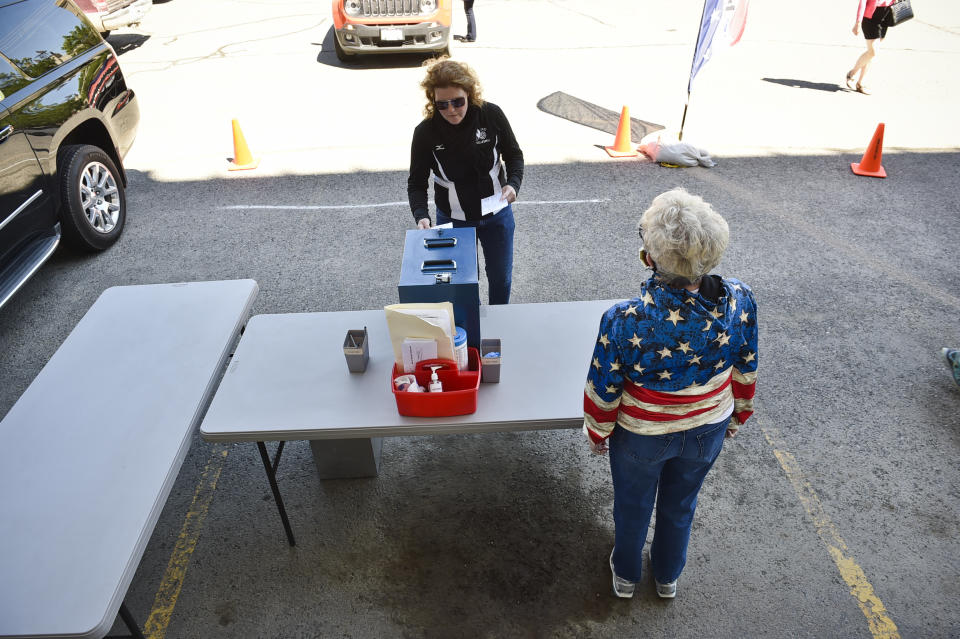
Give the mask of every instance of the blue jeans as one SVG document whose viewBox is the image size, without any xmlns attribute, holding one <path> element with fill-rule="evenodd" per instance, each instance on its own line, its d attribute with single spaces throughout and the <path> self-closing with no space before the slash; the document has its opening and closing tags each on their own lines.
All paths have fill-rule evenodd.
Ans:
<svg viewBox="0 0 960 639">
<path fill-rule="evenodd" d="M 707 474 L 722 449 L 728 420 L 666 435 L 642 436 L 617 426 L 610 437 L 609 449 L 614 495 L 615 546 L 613 560 L 616 574 L 626 580 L 639 582 L 641 578 L 642 554 L 655 501 L 657 510 L 654 538 L 651 547 L 652 569 L 657 582 L 666 583 L 676 580 L 684 568 L 688 543 L 699 491 Z"/>
<path fill-rule="evenodd" d="M 474 4 L 474 0 L 464 0 L 464 7 L 467 24 L 467 28 L 466 39 L 471 41 L 476 39 L 476 24 L 473 6 Z"/>
<path fill-rule="evenodd" d="M 490 304 L 508 304 L 511 290 L 513 257 L 513 243 L 515 224 L 512 208 L 509 204 L 499 211 L 474 221 L 464 221 L 454 220 L 437 209 L 436 216 L 438 225 L 452 222 L 455 228 L 474 227 L 484 254 Z"/>
</svg>

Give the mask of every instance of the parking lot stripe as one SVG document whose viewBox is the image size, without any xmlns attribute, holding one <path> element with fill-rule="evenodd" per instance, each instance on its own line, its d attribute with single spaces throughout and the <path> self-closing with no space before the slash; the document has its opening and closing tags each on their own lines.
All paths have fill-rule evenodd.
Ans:
<svg viewBox="0 0 960 639">
<path fill-rule="evenodd" d="M 190 559 L 204 525 L 205 519 L 216 488 L 216 485 L 229 450 L 225 444 L 216 444 L 204 469 L 187 512 L 179 535 L 158 589 L 155 596 L 153 607 L 144 627 L 144 634 L 149 639 L 163 639 L 170 621 L 185 578 Z"/>
<path fill-rule="evenodd" d="M 319 205 L 235 205 L 216 207 L 220 210 L 338 210 L 363 209 L 408 206 L 408 201 L 369 204 Z M 609 202 L 609 197 L 600 199 L 564 200 L 547 201 L 543 200 L 517 200 L 516 205 L 550 205 L 600 203 Z"/>
<path fill-rule="evenodd" d="M 863 571 L 851 556 L 848 547 L 823 509 L 822 505 L 813 487 L 805 478 L 794 456 L 783 449 L 781 435 L 776 428 L 761 426 L 762 431 L 780 465 L 794 489 L 808 516 L 812 521 L 818 535 L 827 548 L 840 574 L 867 620 L 871 634 L 874 639 L 900 639 L 896 624 L 888 617 L 886 608 L 878 597 Z"/>
</svg>

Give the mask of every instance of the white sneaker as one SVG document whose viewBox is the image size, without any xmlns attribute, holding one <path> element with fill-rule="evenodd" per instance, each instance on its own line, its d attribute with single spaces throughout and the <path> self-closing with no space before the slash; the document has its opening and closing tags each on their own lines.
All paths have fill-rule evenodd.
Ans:
<svg viewBox="0 0 960 639">
<path fill-rule="evenodd" d="M 635 583 L 621 578 L 615 572 L 613 561 L 613 551 L 612 549 L 609 562 L 612 575 L 613 591 L 616 596 L 622 598 L 632 598 L 635 591 Z"/>
<path fill-rule="evenodd" d="M 667 583 L 661 583 L 655 579 L 657 593 L 660 598 L 671 599 L 676 597 L 677 585 L 677 580 Z M 650 571 L 653 572 L 653 567 L 652 552 L 649 556 L 650 564 Z"/>
<path fill-rule="evenodd" d="M 677 587 L 677 580 L 664 584 L 655 580 L 657 593 L 660 598 L 671 599 L 676 597 Z"/>
</svg>

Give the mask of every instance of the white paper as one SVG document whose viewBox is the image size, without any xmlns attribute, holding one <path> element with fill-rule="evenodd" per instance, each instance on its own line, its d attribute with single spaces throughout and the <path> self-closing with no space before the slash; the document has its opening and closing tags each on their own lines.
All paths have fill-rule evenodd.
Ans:
<svg viewBox="0 0 960 639">
<path fill-rule="evenodd" d="M 402 352 L 404 372 L 410 374 L 414 372 L 417 363 L 424 360 L 435 359 L 438 357 L 437 341 L 432 339 L 405 338 L 402 344 Z"/>
</svg>

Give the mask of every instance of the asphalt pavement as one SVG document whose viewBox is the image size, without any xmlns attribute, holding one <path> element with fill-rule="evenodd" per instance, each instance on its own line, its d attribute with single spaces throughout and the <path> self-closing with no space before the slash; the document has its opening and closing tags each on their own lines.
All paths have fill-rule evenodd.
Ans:
<svg viewBox="0 0 960 639">
<path fill-rule="evenodd" d="M 960 126 L 957 122 L 960 10 L 951 0 L 915 2 L 916 19 L 891 31 L 871 76 L 875 95 L 863 96 L 843 88 L 843 77 L 864 45 L 849 32 L 857 4 L 816 0 L 786 9 L 773 0 L 753 0 L 743 41 L 707 66 L 694 85 L 683 140 L 710 150 L 717 167 L 671 170 L 641 159 L 612 160 L 598 147 L 612 142 L 608 134 L 549 115 L 535 105 L 555 90 L 665 126 L 668 137 L 678 130 L 701 3 L 691 0 L 664 3 L 495 0 L 477 4 L 478 42 L 454 46 L 453 55 L 478 69 L 488 99 L 504 107 L 529 161 L 518 204 L 513 303 L 632 297 L 647 274 L 636 260 L 635 220 L 656 194 L 678 185 L 701 195 L 730 221 L 731 245 L 717 272 L 751 283 L 758 301 L 761 341 L 756 414 L 725 447 L 701 494 L 686 568 L 675 601 L 658 600 L 649 576 L 629 602 L 612 597 L 607 559 L 613 541 L 612 496 L 607 459 L 591 456 L 579 431 L 393 438 L 386 441 L 379 478 L 320 481 L 307 442 L 290 442 L 277 475 L 299 545 L 287 546 L 255 446 L 209 444 L 196 437 L 126 598 L 132 613 L 156 637 L 960 637 L 960 470 L 960 391 L 938 358 L 940 346 L 959 346 Z M 0 415 L 8 410 L 101 292 L 113 285 L 240 278 L 259 281 L 255 313 L 359 310 L 394 304 L 404 231 L 413 223 L 404 199 L 410 136 L 422 109 L 420 58 L 396 56 L 344 66 L 333 55 L 328 2 L 171 1 L 155 4 L 140 28 L 111 35 L 125 73 L 141 99 L 142 129 L 127 160 L 129 220 L 120 242 L 102 255 L 79 255 L 61 249 L 0 313 Z M 883 180 L 855 176 L 851 171 L 880 121 L 886 124 Z M 241 174 L 227 172 L 231 118 L 238 118 L 261 167 Z M 455 33 L 465 30 L 459 3 L 455 3 Z M 94 388 L 109 394 L 109 379 Z"/>
</svg>

